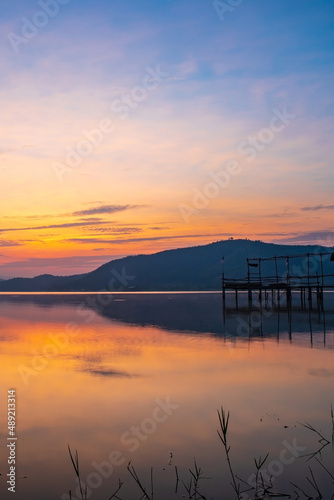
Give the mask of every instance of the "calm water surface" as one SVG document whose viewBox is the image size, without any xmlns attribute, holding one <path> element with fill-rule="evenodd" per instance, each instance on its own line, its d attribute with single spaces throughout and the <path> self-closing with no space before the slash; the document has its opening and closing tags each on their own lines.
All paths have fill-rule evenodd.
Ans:
<svg viewBox="0 0 334 500">
<path fill-rule="evenodd" d="M 66 446 L 78 450 L 82 479 L 88 486 L 88 498 L 107 500 L 117 488 L 119 477 L 125 483 L 118 495 L 122 500 L 142 498 L 126 467 L 130 460 L 150 495 L 150 472 L 153 465 L 155 499 L 180 499 L 189 497 L 181 481 L 175 494 L 175 465 L 181 480 L 188 483 L 195 458 L 207 479 L 200 480 L 199 489 L 207 499 L 234 499 L 223 447 L 217 435 L 218 422 L 217 409 L 223 405 L 231 413 L 229 430 L 230 454 L 236 474 L 252 484 L 254 469 L 254 457 L 269 455 L 263 471 L 265 477 L 273 475 L 273 484 L 278 492 L 293 491 L 290 480 L 314 496 L 315 491 L 306 480 L 309 464 L 326 498 L 331 498 L 333 482 L 315 458 L 303 457 L 317 451 L 326 442 L 319 443 L 320 437 L 297 422 L 307 421 L 331 441 L 332 429 L 330 406 L 334 399 L 334 311 L 332 295 L 326 295 L 325 312 L 263 310 L 249 314 L 241 301 L 239 311 L 234 310 L 232 297 L 228 297 L 228 308 L 223 318 L 220 294 L 184 294 L 55 295 L 0 295 L 0 375 L 1 379 L 0 450 L 0 499 L 14 498 L 6 483 L 8 470 L 7 390 L 15 388 L 17 401 L 17 435 L 16 450 L 17 474 L 15 499 L 20 500 L 70 499 L 68 493 L 71 488 L 73 500 L 78 499 L 77 484 Z M 333 451 L 330 443 L 317 457 L 333 472 Z M 254 491 L 243 497 L 254 498 Z"/>
</svg>

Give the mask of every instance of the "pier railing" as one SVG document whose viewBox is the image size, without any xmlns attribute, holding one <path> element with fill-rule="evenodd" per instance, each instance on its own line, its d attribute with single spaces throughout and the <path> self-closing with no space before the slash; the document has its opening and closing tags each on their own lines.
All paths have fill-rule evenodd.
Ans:
<svg viewBox="0 0 334 500">
<path fill-rule="evenodd" d="M 291 303 L 292 295 L 292 291 L 300 291 L 302 304 L 306 304 L 306 294 L 308 297 L 309 306 L 312 307 L 312 294 L 316 295 L 318 304 L 321 308 L 323 304 L 323 294 L 324 290 L 334 290 L 334 273 L 324 273 L 324 261 L 333 262 L 334 268 L 334 252 L 328 252 L 324 253 L 313 253 L 282 256 L 277 256 L 269 258 L 258 258 L 246 259 L 247 265 L 247 276 L 242 278 L 226 278 L 223 267 L 222 278 L 223 303 L 225 308 L 225 291 L 235 291 L 236 303 L 238 307 L 238 292 L 248 291 L 248 297 L 249 303 L 251 306 L 253 292 L 258 293 L 260 302 L 262 301 L 262 293 L 264 293 L 265 300 L 268 300 L 269 292 L 271 292 L 272 302 L 276 296 L 279 303 L 282 293 L 285 294 L 288 305 Z M 303 258 L 303 266 L 297 266 L 298 274 L 291 273 L 291 260 Z M 263 266 L 261 266 L 265 261 L 267 264 L 273 263 L 273 273 L 263 273 Z M 285 260 L 285 269 L 284 273 L 279 274 L 278 265 L 280 260 Z M 311 266 L 316 263 L 318 271 L 311 273 Z M 302 272 L 302 268 L 307 270 L 306 274 Z M 295 273 L 296 266 L 292 269 Z"/>
</svg>

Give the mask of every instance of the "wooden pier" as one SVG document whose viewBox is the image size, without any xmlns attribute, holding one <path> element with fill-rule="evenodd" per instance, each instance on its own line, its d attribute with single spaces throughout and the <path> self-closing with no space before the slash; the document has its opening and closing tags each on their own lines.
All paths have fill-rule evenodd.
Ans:
<svg viewBox="0 0 334 500">
<path fill-rule="evenodd" d="M 247 265 L 247 277 L 239 279 L 227 278 L 224 271 L 224 258 L 222 258 L 223 267 L 222 274 L 222 285 L 223 307 L 226 308 L 226 291 L 232 291 L 235 295 L 235 305 L 238 309 L 239 297 L 239 292 L 247 292 L 248 300 L 248 305 L 251 309 L 253 305 L 253 295 L 257 295 L 260 308 L 264 302 L 266 306 L 276 304 L 280 306 L 281 301 L 285 299 L 286 305 L 292 307 L 292 293 L 299 293 L 301 307 L 312 309 L 314 296 L 316 299 L 317 307 L 323 310 L 324 290 L 334 290 L 334 274 L 324 274 L 324 262 L 328 261 L 334 264 L 334 251 L 326 253 L 312 253 L 272 257 L 268 258 L 256 258 L 246 259 Z M 281 261 L 285 261 L 285 271 L 280 274 L 278 267 L 282 267 Z M 302 259 L 302 265 L 295 265 L 293 259 Z M 263 274 L 263 266 L 266 262 L 266 269 L 271 271 Z"/>
</svg>

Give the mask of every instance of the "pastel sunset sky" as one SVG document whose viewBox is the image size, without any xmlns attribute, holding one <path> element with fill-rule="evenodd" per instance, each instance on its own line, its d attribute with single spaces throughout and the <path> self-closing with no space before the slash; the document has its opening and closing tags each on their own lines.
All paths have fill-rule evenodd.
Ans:
<svg viewBox="0 0 334 500">
<path fill-rule="evenodd" d="M 333 244 L 334 183 L 333 154 L 334 120 L 334 2 L 330 0 L 231 0 L 225 1 L 195 0 L 3 0 L 1 4 L 0 149 L 1 198 L 0 225 L 0 277 L 33 276 L 49 272 L 57 275 L 87 272 L 112 259 L 122 256 L 207 243 L 230 237 L 246 237 L 271 242 Z"/>
</svg>

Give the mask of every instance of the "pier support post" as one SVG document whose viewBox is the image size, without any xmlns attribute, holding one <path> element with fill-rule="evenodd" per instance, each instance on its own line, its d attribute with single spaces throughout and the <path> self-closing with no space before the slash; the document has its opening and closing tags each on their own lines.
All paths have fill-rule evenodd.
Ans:
<svg viewBox="0 0 334 500">
<path fill-rule="evenodd" d="M 320 290 L 319 286 L 317 286 L 316 291 L 316 295 L 317 309 L 320 310 Z"/>
<path fill-rule="evenodd" d="M 223 307 L 223 311 L 225 315 L 226 300 L 225 293 L 225 281 L 224 264 L 224 258 L 222 258 L 222 293 Z"/>
<path fill-rule="evenodd" d="M 319 310 L 323 310 L 323 288 L 320 286 L 318 286 L 317 289 L 317 306 Z"/>
<path fill-rule="evenodd" d="M 312 309 L 312 289 L 309 285 L 308 290 L 308 296 L 309 308 Z"/>
<path fill-rule="evenodd" d="M 248 304 L 251 309 L 252 306 L 252 291 L 249 287 L 248 292 Z"/>
</svg>

